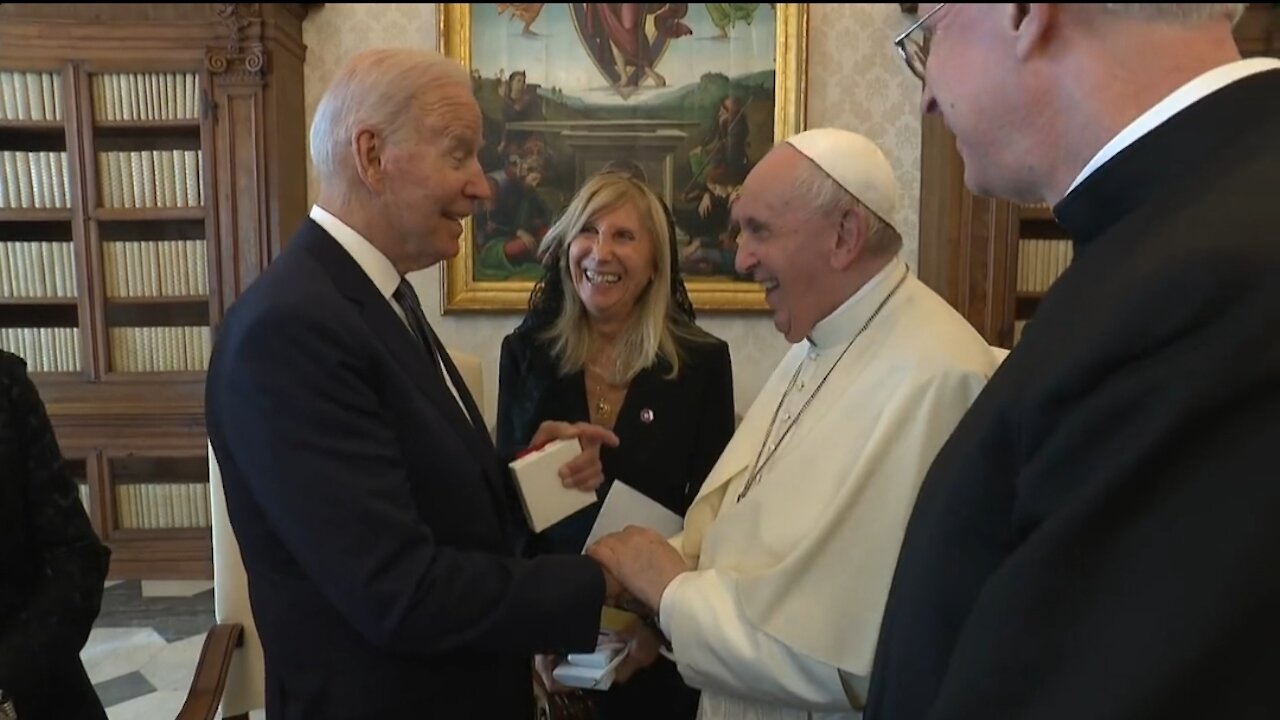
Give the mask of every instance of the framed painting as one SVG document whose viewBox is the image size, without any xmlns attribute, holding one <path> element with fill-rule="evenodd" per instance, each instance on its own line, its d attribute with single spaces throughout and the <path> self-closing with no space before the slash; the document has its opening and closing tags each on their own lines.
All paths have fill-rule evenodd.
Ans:
<svg viewBox="0 0 1280 720">
<path fill-rule="evenodd" d="M 760 285 L 734 270 L 735 243 L 729 223 L 729 207 L 747 173 L 776 142 L 804 128 L 807 51 L 807 10 L 805 4 L 712 3 L 702 4 L 495 3 L 438 5 L 440 50 L 468 68 L 484 120 L 484 142 L 479 156 L 493 196 L 465 223 L 460 254 L 449 261 L 442 275 L 442 311 L 524 311 L 532 287 L 543 271 L 537 252 L 541 239 L 587 177 L 613 164 L 637 170 L 673 211 L 681 267 L 695 308 L 708 311 L 751 311 L 767 309 Z"/>
</svg>

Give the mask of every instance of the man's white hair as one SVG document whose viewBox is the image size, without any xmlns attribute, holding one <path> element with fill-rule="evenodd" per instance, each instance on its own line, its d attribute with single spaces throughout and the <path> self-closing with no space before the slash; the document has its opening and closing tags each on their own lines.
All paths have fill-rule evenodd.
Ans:
<svg viewBox="0 0 1280 720">
<path fill-rule="evenodd" d="M 866 247 L 873 255 L 894 254 L 902 248 L 901 234 L 885 219 L 881 218 L 825 172 L 817 164 L 806 158 L 802 164 L 794 185 L 794 197 L 802 199 L 817 215 L 839 215 L 856 208 L 866 220 Z"/>
<path fill-rule="evenodd" d="M 315 169 L 322 182 L 342 186 L 351 181 L 351 137 L 358 127 L 368 125 L 380 130 L 383 138 L 393 142 L 403 138 L 408 131 L 420 132 L 432 115 L 431 99 L 443 87 L 456 82 L 470 88 L 470 79 L 465 69 L 457 62 L 430 50 L 407 48 L 389 48 L 366 51 L 355 56 L 343 67 L 318 104 L 310 130 L 310 151 Z"/>
<path fill-rule="evenodd" d="M 1233 24 L 1244 14 L 1247 4 L 1114 4 L 1108 3 L 1103 6 L 1110 12 L 1139 19 L 1174 22 L 1198 22 L 1218 17 L 1228 17 Z"/>
</svg>

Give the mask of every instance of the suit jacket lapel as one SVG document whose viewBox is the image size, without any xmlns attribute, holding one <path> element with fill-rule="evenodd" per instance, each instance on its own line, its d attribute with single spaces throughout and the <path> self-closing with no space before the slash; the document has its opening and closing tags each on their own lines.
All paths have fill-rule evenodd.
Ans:
<svg viewBox="0 0 1280 720">
<path fill-rule="evenodd" d="M 430 367 L 430 360 L 425 350 L 387 303 L 367 302 L 362 309 L 363 317 L 400 365 L 432 402 L 434 407 L 444 415 L 450 428 L 474 450 L 477 457 L 484 457 L 485 448 L 476 435 L 471 420 L 466 416 L 447 386 L 439 381 L 440 375 Z M 461 395 L 466 390 L 464 386 L 458 389 Z"/>
<path fill-rule="evenodd" d="M 313 221 L 307 220 L 296 241 L 325 267 L 340 292 L 361 307 L 362 317 L 399 365 L 444 417 L 449 428 L 470 448 L 473 455 L 483 465 L 488 482 L 505 514 L 506 503 L 499 470 L 496 465 L 493 447 L 486 430 L 476 428 L 445 384 L 440 381 L 440 375 L 432 370 L 426 350 L 399 317 L 356 262 L 326 231 Z M 451 360 L 441 347 L 446 368 L 467 408 L 474 417 L 483 418 Z"/>
</svg>

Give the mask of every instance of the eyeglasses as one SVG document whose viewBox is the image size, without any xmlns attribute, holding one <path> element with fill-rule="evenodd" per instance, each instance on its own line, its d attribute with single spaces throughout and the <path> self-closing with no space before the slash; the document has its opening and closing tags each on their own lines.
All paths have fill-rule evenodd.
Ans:
<svg viewBox="0 0 1280 720">
<path fill-rule="evenodd" d="M 911 37 L 933 15 L 948 3 L 939 3 L 927 13 L 921 17 L 905 31 L 894 40 L 894 45 L 912 73 L 923 83 L 925 78 L 925 69 L 928 52 L 927 37 L 922 41 Z"/>
</svg>

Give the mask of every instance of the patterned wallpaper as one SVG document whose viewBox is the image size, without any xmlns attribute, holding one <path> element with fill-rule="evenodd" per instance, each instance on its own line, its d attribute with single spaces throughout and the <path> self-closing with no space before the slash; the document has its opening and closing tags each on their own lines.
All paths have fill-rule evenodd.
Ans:
<svg viewBox="0 0 1280 720">
<path fill-rule="evenodd" d="M 890 40 L 909 24 L 896 4 L 831 4 L 810 6 L 808 126 L 840 126 L 864 133 L 879 144 L 895 167 L 900 185 L 898 221 L 906 242 L 905 257 L 914 266 L 917 254 L 920 148 L 919 85 L 893 50 Z M 340 65 L 355 52 L 375 46 L 436 46 L 436 8 L 434 4 L 328 3 L 310 14 L 303 29 L 308 52 L 305 68 L 305 94 L 309 121 L 320 96 Z M 503 337 L 520 321 L 518 315 L 440 315 L 440 273 L 432 267 L 411 278 L 424 301 L 429 319 L 449 348 L 481 357 L 485 371 L 484 411 L 491 424 L 496 412 L 498 350 Z M 734 365 L 735 392 L 739 413 L 744 413 L 788 347 L 766 315 L 701 314 L 700 322 L 706 329 L 729 342 Z M 316 197 L 316 180 L 309 174 L 309 199 Z"/>
</svg>

